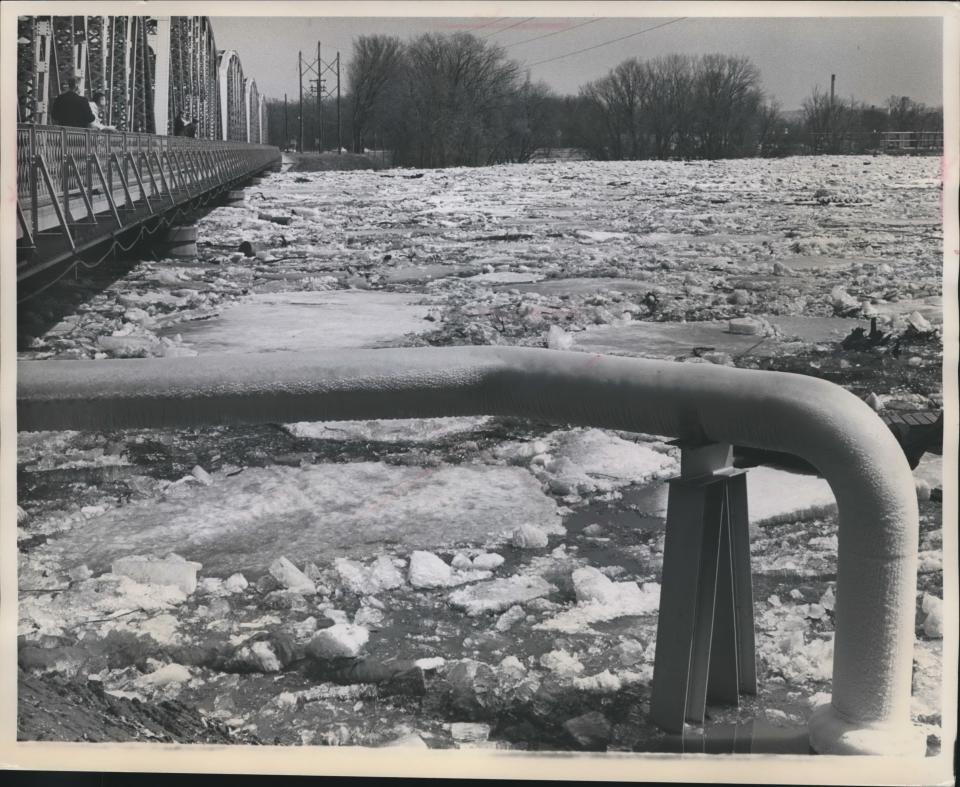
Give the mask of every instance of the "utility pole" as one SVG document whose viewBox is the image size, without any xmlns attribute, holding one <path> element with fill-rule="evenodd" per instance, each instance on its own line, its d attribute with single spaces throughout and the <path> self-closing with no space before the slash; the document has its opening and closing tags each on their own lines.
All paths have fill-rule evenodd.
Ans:
<svg viewBox="0 0 960 787">
<path fill-rule="evenodd" d="M 288 121 L 288 115 L 287 94 L 285 91 L 284 98 L 284 114 L 283 135 L 284 133 L 283 142 L 283 148 L 285 149 L 289 142 Z"/>
<path fill-rule="evenodd" d="M 339 156 L 343 148 L 342 143 L 341 106 L 340 79 L 340 54 L 338 50 L 336 58 L 336 97 L 337 119 L 337 130 L 338 154 Z"/>
<path fill-rule="evenodd" d="M 337 105 L 337 135 L 338 149 L 342 147 L 341 128 L 340 93 L 340 56 L 338 51 L 334 60 L 325 63 L 321 58 L 321 43 L 317 41 L 317 61 L 308 62 L 303 60 L 302 52 L 299 53 L 298 67 L 300 86 L 300 152 L 303 148 L 303 76 L 311 74 L 315 75 L 316 79 L 309 79 L 309 83 L 316 86 L 316 94 L 318 119 L 317 138 L 317 151 L 322 154 L 324 147 L 323 112 L 323 100 L 336 97 Z M 327 89 L 327 81 L 324 77 L 329 72 L 336 81 L 335 93 Z"/>
<path fill-rule="evenodd" d="M 299 71 L 301 98 L 301 122 L 300 145 L 302 150 L 303 141 L 302 124 L 302 102 L 303 80 L 304 75 L 314 74 L 316 79 L 309 79 L 310 85 L 315 85 L 318 117 L 317 140 L 317 147 L 318 153 L 322 153 L 324 148 L 323 100 L 336 96 L 337 104 L 338 148 L 342 146 L 341 132 L 340 97 L 340 83 L 339 52 L 337 52 L 335 59 L 326 63 L 321 59 L 321 42 L 317 41 L 317 57 L 315 61 L 308 62 L 303 60 L 301 51 L 299 63 Z M 327 81 L 324 77 L 329 72 L 336 80 L 336 87 L 335 94 L 327 88 Z"/>
<path fill-rule="evenodd" d="M 831 74 L 830 104 L 831 108 L 834 106 L 835 94 L 835 90 L 836 74 Z"/>
<path fill-rule="evenodd" d="M 321 57 L 321 44 L 318 40 L 317 45 L 317 95 L 318 117 L 318 153 L 323 153 L 323 117 L 322 100 L 324 91 L 322 75 L 320 71 L 322 62 Z"/>
<path fill-rule="evenodd" d="M 298 54 L 299 99 L 299 126 L 298 147 L 297 149 L 299 153 L 303 153 L 303 69 L 302 50 Z"/>
</svg>

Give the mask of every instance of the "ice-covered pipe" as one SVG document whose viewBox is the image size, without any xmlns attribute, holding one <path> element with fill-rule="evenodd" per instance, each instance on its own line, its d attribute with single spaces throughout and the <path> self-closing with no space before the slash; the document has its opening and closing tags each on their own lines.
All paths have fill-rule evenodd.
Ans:
<svg viewBox="0 0 960 787">
<path fill-rule="evenodd" d="M 832 702 L 815 710 L 809 722 L 811 745 L 819 753 L 923 753 L 923 738 L 911 724 L 909 714 L 918 540 L 918 514 L 914 484 L 906 459 L 893 436 L 866 404 L 832 383 L 798 375 L 525 348 L 459 347 L 206 356 L 195 358 L 24 362 L 18 363 L 18 426 L 20 430 L 164 427 L 281 421 L 500 415 L 655 434 L 699 441 L 715 441 L 792 453 L 812 463 L 830 483 L 839 509 L 838 572 Z"/>
</svg>

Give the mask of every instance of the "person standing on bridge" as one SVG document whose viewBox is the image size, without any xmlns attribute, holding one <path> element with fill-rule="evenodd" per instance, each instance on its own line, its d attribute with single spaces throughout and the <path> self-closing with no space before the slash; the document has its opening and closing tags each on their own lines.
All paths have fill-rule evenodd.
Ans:
<svg viewBox="0 0 960 787">
<path fill-rule="evenodd" d="M 105 108 L 105 94 L 99 91 L 94 93 L 90 102 L 90 108 L 94 115 L 94 120 L 89 124 L 89 128 L 94 130 L 109 131 L 117 131 L 116 127 L 112 126 L 104 125 L 101 120 L 103 112 Z"/>
<path fill-rule="evenodd" d="M 77 93 L 77 79 L 71 75 L 66 81 L 66 91 L 59 94 L 53 102 L 51 109 L 51 114 L 55 124 L 72 127 L 87 128 L 95 119 L 88 100 Z"/>
</svg>

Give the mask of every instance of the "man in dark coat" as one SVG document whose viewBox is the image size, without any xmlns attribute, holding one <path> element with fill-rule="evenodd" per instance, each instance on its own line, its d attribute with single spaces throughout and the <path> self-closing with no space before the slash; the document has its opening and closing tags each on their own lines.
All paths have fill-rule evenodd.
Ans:
<svg viewBox="0 0 960 787">
<path fill-rule="evenodd" d="M 95 120 L 89 100 L 77 93 L 77 78 L 69 77 L 66 82 L 67 90 L 56 97 L 53 102 L 51 109 L 52 118 L 57 125 L 85 128 Z"/>
</svg>

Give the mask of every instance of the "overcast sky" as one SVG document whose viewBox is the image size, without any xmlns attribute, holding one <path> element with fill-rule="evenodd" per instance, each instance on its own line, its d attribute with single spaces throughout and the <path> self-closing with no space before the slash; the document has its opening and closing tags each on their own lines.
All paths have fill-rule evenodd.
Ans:
<svg viewBox="0 0 960 787">
<path fill-rule="evenodd" d="M 837 94 L 880 105 L 889 95 L 906 95 L 930 105 L 942 104 L 942 31 L 940 18 L 794 18 L 790 19 L 730 18 L 655 18 L 600 18 L 587 24 L 590 18 L 469 18 L 217 17 L 213 19 L 217 48 L 238 50 L 246 75 L 255 78 L 260 92 L 271 98 L 297 95 L 297 51 L 314 60 L 317 41 L 321 41 L 323 60 L 332 59 L 339 48 L 344 66 L 350 57 L 352 40 L 358 35 L 384 33 L 407 38 L 429 31 L 448 32 L 468 30 L 506 47 L 509 56 L 529 66 L 533 80 L 543 80 L 559 93 L 576 93 L 580 84 L 600 76 L 623 59 L 635 56 L 646 58 L 672 53 L 718 53 L 746 55 L 760 68 L 765 93 L 780 100 L 785 110 L 796 109 L 816 84 L 828 90 L 831 72 L 837 75 Z M 587 52 L 569 54 L 592 46 Z"/>
</svg>

